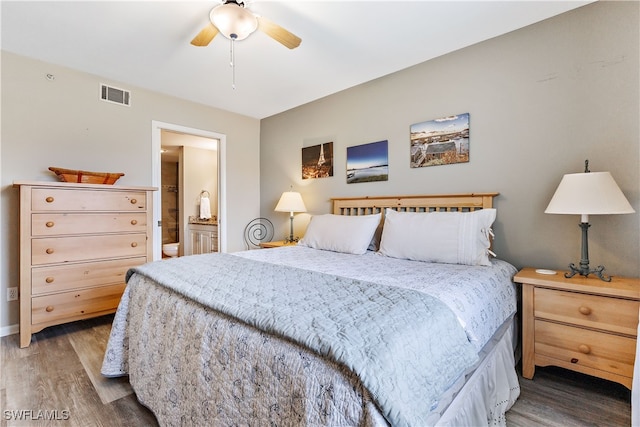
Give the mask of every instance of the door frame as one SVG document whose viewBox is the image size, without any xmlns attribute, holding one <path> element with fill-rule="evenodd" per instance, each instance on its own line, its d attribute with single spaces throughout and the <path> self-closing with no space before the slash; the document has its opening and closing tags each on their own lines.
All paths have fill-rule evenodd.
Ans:
<svg viewBox="0 0 640 427">
<path fill-rule="evenodd" d="M 152 120 L 152 185 L 160 190 L 161 186 L 161 148 L 162 130 L 167 130 L 202 137 L 218 140 L 218 210 L 217 214 L 218 224 L 218 234 L 219 252 L 227 252 L 227 233 L 226 220 L 227 216 L 226 195 L 226 135 L 215 132 L 198 129 L 175 124 Z M 160 223 L 161 219 L 161 191 L 153 191 L 153 218 L 154 228 L 153 237 L 154 241 L 153 250 L 153 259 L 158 260 L 162 258 L 162 231 Z"/>
</svg>

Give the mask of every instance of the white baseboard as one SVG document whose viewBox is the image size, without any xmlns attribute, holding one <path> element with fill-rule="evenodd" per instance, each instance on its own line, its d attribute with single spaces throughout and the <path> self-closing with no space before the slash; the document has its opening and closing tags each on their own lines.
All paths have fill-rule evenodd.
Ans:
<svg viewBox="0 0 640 427">
<path fill-rule="evenodd" d="M 0 328 L 0 337 L 2 337 L 19 333 L 19 327 L 18 323 L 13 325 L 6 326 Z"/>
</svg>

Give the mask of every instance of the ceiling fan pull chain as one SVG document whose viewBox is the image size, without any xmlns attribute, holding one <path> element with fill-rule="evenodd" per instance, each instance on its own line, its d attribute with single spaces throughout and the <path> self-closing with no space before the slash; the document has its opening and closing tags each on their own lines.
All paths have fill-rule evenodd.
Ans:
<svg viewBox="0 0 640 427">
<path fill-rule="evenodd" d="M 235 82 L 235 38 L 231 38 L 230 43 L 230 65 L 232 72 L 232 89 L 236 89 Z"/>
</svg>

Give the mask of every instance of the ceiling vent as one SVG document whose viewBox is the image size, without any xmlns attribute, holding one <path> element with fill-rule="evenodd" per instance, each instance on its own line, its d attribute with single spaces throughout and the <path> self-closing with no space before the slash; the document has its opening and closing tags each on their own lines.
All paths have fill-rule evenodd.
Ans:
<svg viewBox="0 0 640 427">
<path fill-rule="evenodd" d="M 122 105 L 130 106 L 130 91 L 103 84 L 101 84 L 100 92 L 100 96 L 102 100 Z"/>
</svg>

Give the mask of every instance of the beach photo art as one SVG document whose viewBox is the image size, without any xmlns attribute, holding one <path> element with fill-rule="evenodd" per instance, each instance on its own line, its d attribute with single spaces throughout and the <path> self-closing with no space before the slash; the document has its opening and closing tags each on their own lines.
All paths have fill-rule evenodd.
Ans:
<svg viewBox="0 0 640 427">
<path fill-rule="evenodd" d="M 376 181 L 388 181 L 388 140 L 380 141 L 351 147 L 347 147 L 347 183 L 371 182 Z"/>
<path fill-rule="evenodd" d="M 469 113 L 465 113 L 410 125 L 410 164 L 412 168 L 469 162 Z"/>
</svg>

